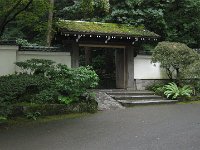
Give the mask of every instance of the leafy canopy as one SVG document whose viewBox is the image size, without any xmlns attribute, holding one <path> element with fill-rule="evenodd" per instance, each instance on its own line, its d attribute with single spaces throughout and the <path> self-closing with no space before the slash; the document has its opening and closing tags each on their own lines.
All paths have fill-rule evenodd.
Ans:
<svg viewBox="0 0 200 150">
<path fill-rule="evenodd" d="M 168 75 L 172 80 L 174 73 L 173 75 L 174 70 L 176 75 L 175 78 L 180 78 L 180 72 L 185 69 L 191 64 L 195 62 L 198 58 L 198 53 L 193 50 L 186 45 L 182 43 L 170 42 L 160 42 L 156 47 L 153 53 L 152 58 L 152 62 L 154 63 L 159 62 L 162 68 L 166 69 Z"/>
</svg>

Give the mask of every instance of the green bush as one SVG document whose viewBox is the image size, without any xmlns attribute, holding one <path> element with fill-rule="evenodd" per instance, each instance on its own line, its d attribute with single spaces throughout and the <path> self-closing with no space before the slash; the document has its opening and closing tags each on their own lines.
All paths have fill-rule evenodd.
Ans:
<svg viewBox="0 0 200 150">
<path fill-rule="evenodd" d="M 165 84 L 163 83 L 155 83 L 153 84 L 148 87 L 147 86 L 147 90 L 154 91 L 155 93 L 155 94 L 163 96 L 164 94 L 164 88 Z"/>
<path fill-rule="evenodd" d="M 98 84 L 99 79 L 97 74 L 89 67 L 82 67 L 69 69 L 66 65 L 63 65 L 59 64 L 55 70 L 51 70 L 53 71 L 48 75 L 52 77 L 50 78 L 55 81 L 57 90 L 59 91 L 61 95 L 71 97 L 69 98 L 76 100 L 74 101 L 78 101 L 80 96 L 86 92 L 87 90 L 88 89 L 96 87 Z"/>
<path fill-rule="evenodd" d="M 96 105 L 92 99 L 86 97 L 84 103 L 81 98 L 84 97 L 84 93 L 86 93 L 88 89 L 96 87 L 99 79 L 96 73 L 90 67 L 69 68 L 65 65 L 61 65 L 53 66 L 53 62 L 48 60 L 44 60 L 32 59 L 25 62 L 21 62 L 15 63 L 20 67 L 27 73 L 22 73 L 5 76 L 0 76 L 0 116 L 8 116 L 11 110 L 11 106 L 14 104 L 24 103 L 49 104 L 65 104 L 67 105 L 71 103 L 80 103 L 84 108 L 87 107 L 92 111 L 93 109 L 97 109 Z M 29 69 L 32 72 L 28 73 Z"/>
<path fill-rule="evenodd" d="M 41 76 L 31 75 L 24 74 L 20 74 L 18 75 L 14 75 L 4 76 L 0 77 L 0 96 L 2 100 L 0 101 L 12 103 L 17 103 L 21 102 L 21 98 L 25 95 L 34 93 L 38 93 L 38 92 L 43 90 L 50 85 L 50 81 L 48 79 Z M 30 98 L 29 100 L 27 99 L 26 101 L 30 101 Z"/>
<path fill-rule="evenodd" d="M 16 62 L 15 64 L 19 67 L 20 67 L 23 72 L 28 74 L 28 72 L 31 74 L 42 74 L 42 75 L 46 74 L 49 70 L 54 69 L 54 65 L 52 65 L 56 62 L 50 60 L 40 59 L 29 59 L 31 60 L 27 60 L 23 62 Z"/>
<path fill-rule="evenodd" d="M 3 101 L 4 100 L 0 99 L 0 118 L 7 118 L 9 114 L 10 116 L 12 108 L 10 104 L 8 103 L 3 102 Z"/>
<path fill-rule="evenodd" d="M 54 104 L 59 103 L 58 98 L 59 94 L 57 90 L 52 88 L 48 88 L 50 89 L 46 89 L 41 91 L 33 97 L 31 101 L 35 103 L 42 104 Z"/>
</svg>

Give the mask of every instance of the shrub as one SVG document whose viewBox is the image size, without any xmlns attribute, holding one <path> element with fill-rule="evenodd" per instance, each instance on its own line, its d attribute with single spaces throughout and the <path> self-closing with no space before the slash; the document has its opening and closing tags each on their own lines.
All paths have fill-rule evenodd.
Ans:
<svg viewBox="0 0 200 150">
<path fill-rule="evenodd" d="M 23 74 L 19 74 L 21 75 L 14 75 L 4 76 L 0 77 L 0 96 L 3 102 L 16 103 L 20 102 L 21 98 L 25 95 L 34 93 L 38 93 L 38 92 L 43 90 L 50 85 L 50 81 L 48 79 L 41 76 L 31 75 Z M 30 101 L 30 98 L 29 100 L 27 99 L 26 101 Z"/>
<path fill-rule="evenodd" d="M 170 42 L 168 42 L 164 41 L 166 42 L 160 42 L 156 47 L 153 53 L 152 58 L 152 62 L 154 63 L 159 62 L 162 68 L 163 68 L 167 71 L 166 72 L 170 79 L 178 79 L 178 80 L 182 77 L 181 74 L 187 67 L 195 62 L 199 57 L 198 53 L 190 48 L 186 45 L 182 43 Z"/>
<path fill-rule="evenodd" d="M 164 88 L 165 84 L 163 83 L 155 83 L 153 84 L 148 87 L 147 88 L 147 89 L 155 92 L 155 94 L 160 95 L 161 95 L 161 96 L 165 94 L 163 94 L 164 92 Z"/>
<path fill-rule="evenodd" d="M 44 104 L 52 104 L 59 103 L 58 98 L 59 93 L 58 92 L 56 89 L 50 88 L 48 89 L 46 89 L 41 91 L 33 97 L 31 101 L 35 103 Z"/>
<path fill-rule="evenodd" d="M 48 60 L 38 60 L 32 59 L 25 62 L 16 63 L 18 66 L 23 68 L 27 73 L 22 74 L 23 73 L 0 77 L 0 116 L 8 116 L 10 112 L 10 106 L 14 104 L 25 102 L 25 103 L 48 104 L 63 104 L 63 103 L 67 105 L 73 102 L 78 103 L 84 108 L 91 109 L 88 111 L 93 111 L 98 108 L 95 106 L 97 105 L 94 101 L 89 98 L 85 101 L 80 100 L 82 96 L 86 93 L 88 88 L 93 88 L 98 85 L 98 81 L 99 79 L 96 73 L 89 67 L 69 68 L 65 65 L 61 65 L 53 66 L 53 62 Z M 32 73 L 28 73 L 29 69 Z"/>
<path fill-rule="evenodd" d="M 6 118 L 11 114 L 11 110 L 12 108 L 10 104 L 8 103 L 3 102 L 0 98 L 0 118 Z"/>
<path fill-rule="evenodd" d="M 191 87 L 186 85 L 181 88 L 176 85 L 175 83 L 169 83 L 169 84 L 165 86 L 165 90 L 164 94 L 168 97 L 167 98 L 177 99 L 178 98 L 190 97 L 193 91 L 192 91 Z"/>
<path fill-rule="evenodd" d="M 56 84 L 56 88 L 57 88 L 61 95 L 70 97 L 70 98 L 75 100 L 77 101 L 81 95 L 85 93 L 87 90 L 88 89 L 96 87 L 98 84 L 99 79 L 97 74 L 89 67 L 82 67 L 69 69 L 66 65 L 62 65 L 60 64 L 56 67 L 58 68 L 54 70 L 48 75 L 50 75 L 52 80 L 55 80 Z"/>
<path fill-rule="evenodd" d="M 183 74 L 184 78 L 188 80 L 184 80 L 184 83 L 185 81 L 187 85 L 188 84 L 192 86 L 193 86 L 194 89 L 196 94 L 199 94 L 200 92 L 200 66 L 199 68 L 200 64 L 200 56 L 196 61 L 196 62 L 190 65 L 185 69 L 184 68 Z"/>
<path fill-rule="evenodd" d="M 56 62 L 50 60 L 40 59 L 29 59 L 31 60 L 27 60 L 23 62 L 18 62 L 14 63 L 19 67 L 21 68 L 21 69 L 24 73 L 28 73 L 29 72 L 31 74 L 43 74 L 43 75 L 49 71 L 50 69 L 54 69 L 54 65 L 52 65 Z"/>
</svg>

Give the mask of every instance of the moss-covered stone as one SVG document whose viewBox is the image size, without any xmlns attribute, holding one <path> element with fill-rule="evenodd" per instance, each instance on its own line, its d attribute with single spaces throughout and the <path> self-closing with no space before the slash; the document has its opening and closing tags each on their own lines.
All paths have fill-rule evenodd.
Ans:
<svg viewBox="0 0 200 150">
<path fill-rule="evenodd" d="M 79 21 L 63 20 L 59 20 L 57 24 L 58 28 L 62 31 L 74 32 L 90 34 L 101 34 L 117 36 L 125 36 L 144 37 L 159 37 L 158 35 L 154 33 L 147 30 L 142 26 L 137 27 L 129 25 L 123 24 L 108 23 L 92 22 Z"/>
<path fill-rule="evenodd" d="M 43 116 L 58 115 L 62 114 L 79 113 L 87 112 L 90 113 L 95 113 L 97 110 L 97 103 L 95 102 L 88 103 L 84 102 L 79 102 L 81 103 L 75 103 L 66 105 L 64 104 L 35 104 L 29 103 L 31 104 L 25 103 L 17 104 L 13 106 L 11 117 L 24 116 L 29 113 L 33 113 L 38 112 Z"/>
</svg>

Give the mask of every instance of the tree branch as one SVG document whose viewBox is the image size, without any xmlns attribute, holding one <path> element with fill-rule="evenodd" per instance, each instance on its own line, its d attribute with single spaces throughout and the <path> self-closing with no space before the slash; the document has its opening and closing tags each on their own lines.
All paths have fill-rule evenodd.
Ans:
<svg viewBox="0 0 200 150">
<path fill-rule="evenodd" d="M 6 25 L 17 17 L 17 15 L 18 15 L 22 12 L 26 10 L 31 4 L 33 1 L 34 0 L 29 0 L 29 1 L 23 8 L 19 10 L 15 13 L 14 13 L 12 17 L 11 15 L 14 10 L 15 11 L 22 1 L 23 0 L 18 0 L 14 6 L 8 11 L 3 20 L 1 24 L 0 22 L 0 37 L 2 36 L 5 29 Z M 11 17 L 9 20 L 10 15 Z"/>
<path fill-rule="evenodd" d="M 3 21 L 1 21 L 5 23 L 7 19 L 8 17 L 9 19 L 9 17 L 14 10 L 19 6 L 22 1 L 23 0 L 19 0 L 6 14 L 4 17 Z"/>
<path fill-rule="evenodd" d="M 33 1 L 34 0 L 29 0 L 29 1 L 24 8 L 23 8 L 15 13 L 10 19 L 6 21 L 6 25 L 7 24 L 11 21 L 15 19 L 18 14 L 19 16 L 19 14 L 27 9 Z"/>
</svg>

